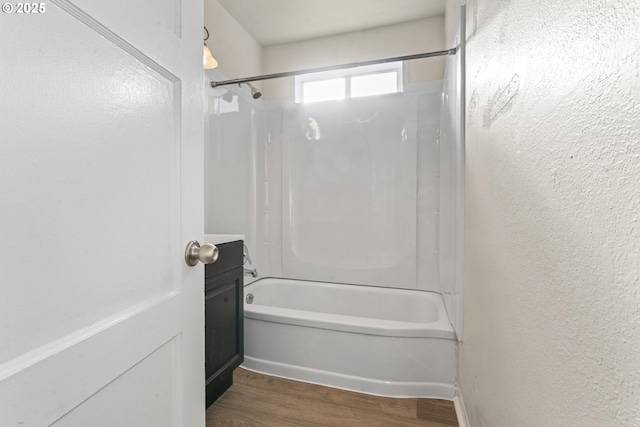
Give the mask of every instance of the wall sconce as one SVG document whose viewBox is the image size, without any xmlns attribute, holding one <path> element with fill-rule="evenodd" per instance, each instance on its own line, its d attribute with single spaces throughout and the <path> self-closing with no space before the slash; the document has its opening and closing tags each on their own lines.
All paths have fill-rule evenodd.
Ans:
<svg viewBox="0 0 640 427">
<path fill-rule="evenodd" d="M 204 69 L 213 69 L 217 67 L 218 63 L 214 57 L 213 58 L 211 51 L 204 41 L 203 51 L 203 65 Z M 206 37 L 204 39 L 205 42 L 209 37 L 209 33 L 205 26 L 204 29 L 206 33 Z"/>
</svg>

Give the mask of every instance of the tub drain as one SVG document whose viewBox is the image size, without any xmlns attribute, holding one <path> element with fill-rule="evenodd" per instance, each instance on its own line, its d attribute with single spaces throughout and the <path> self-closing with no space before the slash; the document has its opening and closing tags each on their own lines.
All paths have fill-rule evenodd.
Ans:
<svg viewBox="0 0 640 427">
<path fill-rule="evenodd" d="M 246 296 L 246 303 L 248 304 L 252 304 L 254 300 L 254 295 L 252 293 L 248 293 Z"/>
</svg>

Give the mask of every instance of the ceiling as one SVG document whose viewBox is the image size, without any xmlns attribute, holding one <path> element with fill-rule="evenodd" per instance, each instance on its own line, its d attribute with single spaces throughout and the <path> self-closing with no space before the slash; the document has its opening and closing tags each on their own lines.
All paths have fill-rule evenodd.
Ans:
<svg viewBox="0 0 640 427">
<path fill-rule="evenodd" d="M 233 17 L 248 32 L 263 46 L 267 46 L 350 32 L 429 17 L 443 15 L 445 11 L 445 0 L 217 0 Z"/>
</svg>

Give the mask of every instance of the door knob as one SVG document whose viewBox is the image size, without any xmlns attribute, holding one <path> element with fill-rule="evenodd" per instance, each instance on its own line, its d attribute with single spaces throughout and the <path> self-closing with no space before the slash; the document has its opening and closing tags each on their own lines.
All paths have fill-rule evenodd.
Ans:
<svg viewBox="0 0 640 427">
<path fill-rule="evenodd" d="M 201 246 L 198 241 L 193 240 L 187 244 L 185 252 L 185 260 L 188 266 L 193 266 L 197 265 L 198 261 L 202 262 L 204 264 L 209 264 L 213 263 L 218 259 L 219 251 L 215 245 L 211 244 L 204 244 Z"/>
</svg>

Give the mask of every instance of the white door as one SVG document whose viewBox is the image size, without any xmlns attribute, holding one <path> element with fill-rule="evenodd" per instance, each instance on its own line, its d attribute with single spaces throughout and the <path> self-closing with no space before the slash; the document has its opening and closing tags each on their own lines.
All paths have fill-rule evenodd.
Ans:
<svg viewBox="0 0 640 427">
<path fill-rule="evenodd" d="M 173 0 L 51 0 L 37 13 L 18 13 L 19 4 L 9 1 L 0 14 L 0 332 L 0 426 L 204 426 L 203 266 L 187 267 L 183 253 L 188 240 L 203 238 L 202 142 L 203 137 L 202 2 Z"/>
</svg>

